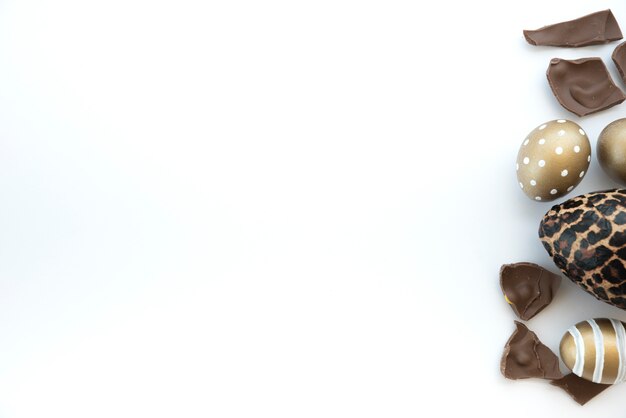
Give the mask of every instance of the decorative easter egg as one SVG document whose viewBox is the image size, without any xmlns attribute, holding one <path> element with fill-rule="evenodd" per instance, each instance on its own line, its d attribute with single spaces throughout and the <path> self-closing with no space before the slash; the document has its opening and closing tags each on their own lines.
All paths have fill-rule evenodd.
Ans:
<svg viewBox="0 0 626 418">
<path fill-rule="evenodd" d="M 586 173 L 591 159 L 591 147 L 585 131 L 577 123 L 564 119 L 559 119 L 542 124 L 529 133 L 522 143 L 517 156 L 516 166 L 518 183 L 524 193 L 530 198 L 537 201 L 551 201 L 567 194 L 578 185 Z"/>
<path fill-rule="evenodd" d="M 617 182 L 626 185 L 626 117 L 615 121 L 606 126 L 601 133 L 598 139 L 596 148 L 599 163 L 608 176 Z"/>
<path fill-rule="evenodd" d="M 560 345 L 560 351 L 561 357 L 566 366 L 576 375 L 594 383 L 611 384 L 620 383 L 626 380 L 626 331 L 622 322 L 614 319 L 601 318 L 583 321 L 569 328 L 562 338 Z"/>
<path fill-rule="evenodd" d="M 545 248 L 559 269 L 575 283 L 597 298 L 622 309 L 626 309 L 626 189 L 616 189 L 590 193 L 573 198 L 551 208 L 541 220 L 539 228 L 539 236 Z"/>
</svg>

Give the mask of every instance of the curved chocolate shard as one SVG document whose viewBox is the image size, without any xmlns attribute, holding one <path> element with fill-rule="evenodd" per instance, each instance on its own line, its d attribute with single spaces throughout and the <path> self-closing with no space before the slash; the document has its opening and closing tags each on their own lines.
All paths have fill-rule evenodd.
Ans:
<svg viewBox="0 0 626 418">
<path fill-rule="evenodd" d="M 612 59 L 618 70 L 623 81 L 626 83 L 626 77 L 625 73 L 626 67 L 626 42 L 623 42 L 616 47 L 612 55 Z"/>
<path fill-rule="evenodd" d="M 539 340 L 535 333 L 531 331 L 524 325 L 515 320 L 516 329 L 507 342 L 505 347 L 500 366 L 501 372 L 506 378 L 514 380 L 528 378 L 559 379 L 563 376 L 559 368 L 559 359 L 552 351 Z"/>
<path fill-rule="evenodd" d="M 550 382 L 553 385 L 561 388 L 567 392 L 575 401 L 581 405 L 585 404 L 606 389 L 612 385 L 594 383 L 571 373 L 561 378 Z"/>
<path fill-rule="evenodd" d="M 523 320 L 529 320 L 551 303 L 559 287 L 561 280 L 560 276 L 549 271 L 536 264 L 525 262 L 503 265 L 500 270 L 500 284 L 506 300 L 511 306 L 516 315 Z"/>
<path fill-rule="evenodd" d="M 545 26 L 536 30 L 523 30 L 524 36 L 531 45 L 545 46 L 578 47 L 599 44 L 603 44 L 618 40 L 623 38 L 620 28 L 615 18 L 610 9 L 597 12 L 572 20 Z"/>
<path fill-rule="evenodd" d="M 551 59 L 547 72 L 547 78 L 553 93 L 561 105 L 566 109 L 580 117 L 606 109 L 623 102 L 626 98 L 624 94 L 614 83 L 606 67 L 601 59 L 597 57 L 591 57 L 574 60 L 568 60 L 557 58 Z"/>
</svg>

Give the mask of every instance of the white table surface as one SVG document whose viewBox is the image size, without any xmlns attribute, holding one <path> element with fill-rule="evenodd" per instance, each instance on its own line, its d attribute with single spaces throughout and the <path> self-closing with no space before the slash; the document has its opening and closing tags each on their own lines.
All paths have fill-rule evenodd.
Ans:
<svg viewBox="0 0 626 418">
<path fill-rule="evenodd" d="M 560 108 L 549 89 L 544 74 L 551 57 L 602 56 L 617 81 L 617 71 L 608 60 L 615 44 L 577 49 L 537 48 L 525 44 L 521 31 L 611 7 L 626 30 L 626 5 L 617 1 L 420 2 L 416 1 L 156 1 L 8 0 L 0 2 L 0 418 L 146 417 L 411 417 L 422 416 L 591 417 L 623 415 L 626 386 L 611 388 L 583 408 L 544 381 L 507 382 L 498 372 L 502 347 L 512 331 L 514 315 L 502 298 L 497 279 L 501 263 L 532 261 L 556 271 L 537 238 L 538 222 L 552 204 L 532 202 L 517 188 L 514 167 L 517 151 L 527 132 L 544 121 L 565 117 L 581 124 L 594 143 L 603 126 L 626 115 L 626 104 L 581 119 Z M 554 303 L 528 324 L 553 351 L 567 326 L 589 317 L 608 316 L 626 320 L 626 313 L 596 301 L 565 279 Z M 603 173 L 594 156 L 589 173 L 571 195 L 615 186 Z"/>
</svg>

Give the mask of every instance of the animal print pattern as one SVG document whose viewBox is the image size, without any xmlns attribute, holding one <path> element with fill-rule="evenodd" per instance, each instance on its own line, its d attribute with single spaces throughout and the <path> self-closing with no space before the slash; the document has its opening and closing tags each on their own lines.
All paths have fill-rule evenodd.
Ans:
<svg viewBox="0 0 626 418">
<path fill-rule="evenodd" d="M 539 236 L 545 248 L 556 264 L 567 277 L 597 298 L 620 308 L 626 309 L 626 189 L 616 189 L 578 196 L 552 208 L 541 221 L 539 229 Z"/>
</svg>

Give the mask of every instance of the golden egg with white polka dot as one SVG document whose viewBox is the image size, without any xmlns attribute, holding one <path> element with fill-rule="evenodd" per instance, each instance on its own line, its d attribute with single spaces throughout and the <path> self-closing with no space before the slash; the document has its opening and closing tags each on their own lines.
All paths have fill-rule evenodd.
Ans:
<svg viewBox="0 0 626 418">
<path fill-rule="evenodd" d="M 517 178 L 519 186 L 526 195 L 533 200 L 542 202 L 554 200 L 565 195 L 573 190 L 581 181 L 587 172 L 591 158 L 591 146 L 586 133 L 577 123 L 564 119 L 560 119 L 544 123 L 538 126 L 526 136 L 520 147 L 516 163 Z"/>
</svg>

